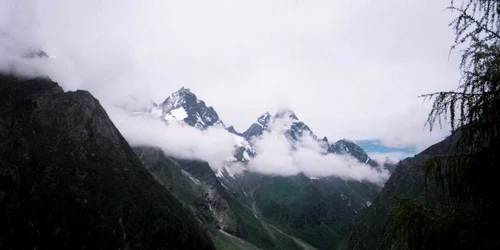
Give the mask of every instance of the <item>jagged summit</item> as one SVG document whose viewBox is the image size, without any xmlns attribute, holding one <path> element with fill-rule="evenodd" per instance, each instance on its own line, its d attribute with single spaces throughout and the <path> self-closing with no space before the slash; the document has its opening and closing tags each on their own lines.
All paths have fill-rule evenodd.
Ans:
<svg viewBox="0 0 500 250">
<path fill-rule="evenodd" d="M 330 143 L 326 137 L 320 138 L 300 119 L 292 109 L 284 109 L 280 110 L 273 115 L 269 112 L 263 113 L 244 133 L 238 133 L 233 126 L 225 127 L 222 121 L 215 110 L 211 106 L 207 106 L 204 101 L 198 99 L 197 96 L 188 88 L 182 86 L 179 90 L 171 94 L 164 102 L 159 105 L 155 105 L 151 113 L 162 118 L 169 123 L 181 121 L 196 128 L 203 129 L 220 124 L 224 126 L 228 132 L 234 134 L 236 151 L 234 155 L 236 161 L 245 162 L 249 161 L 255 154 L 251 141 L 253 137 L 258 137 L 262 135 L 264 131 L 273 129 L 273 122 L 278 122 L 279 128 L 282 133 L 293 146 L 304 139 L 304 136 L 309 136 L 319 144 L 327 153 L 349 154 L 355 157 L 361 162 L 374 166 L 378 165 L 374 161 L 370 159 L 364 150 L 352 141 L 345 139 L 340 140 L 334 143 Z"/>
<path fill-rule="evenodd" d="M 363 163 L 376 167 L 379 165 L 370 158 L 366 152 L 358 145 L 354 142 L 345 138 L 334 143 L 330 143 L 326 136 L 322 138 L 318 137 L 303 121 L 299 119 L 295 112 L 289 109 L 279 110 L 273 117 L 267 112 L 260 116 L 255 123 L 254 123 L 241 135 L 245 138 L 250 141 L 252 137 L 258 137 L 262 135 L 264 131 L 269 130 L 272 122 L 274 121 L 283 120 L 283 124 L 280 124 L 280 128 L 291 144 L 293 144 L 302 140 L 303 136 L 308 135 L 312 137 L 323 148 L 329 153 L 343 154 L 347 154 L 351 155 Z"/>
<path fill-rule="evenodd" d="M 378 164 L 370 158 L 366 152 L 358 145 L 352 141 L 347 139 L 342 139 L 330 145 L 328 149 L 328 152 L 333 153 L 346 154 L 346 153 L 350 154 L 356 158 L 361 162 L 368 164 L 374 167 L 378 166 Z"/>
<path fill-rule="evenodd" d="M 152 113 L 158 116 L 162 116 L 167 122 L 182 121 L 189 125 L 203 129 L 219 124 L 223 124 L 215 110 L 211 106 L 207 106 L 204 101 L 198 99 L 197 97 L 189 88 L 181 87 L 179 90 L 171 94 L 164 102 L 159 105 L 156 105 L 151 112 Z"/>
<path fill-rule="evenodd" d="M 179 90 L 173 93 L 160 105 L 163 110 L 168 112 L 169 110 L 177 108 L 181 105 L 185 104 L 187 102 L 196 101 L 197 99 L 196 95 L 190 91 L 190 89 L 183 87 L 182 86 Z"/>
<path fill-rule="evenodd" d="M 178 122 L 183 122 L 188 125 L 201 129 L 205 129 L 214 126 L 220 125 L 226 129 L 230 133 L 234 135 L 235 148 L 234 157 L 236 161 L 244 162 L 249 160 L 254 155 L 254 151 L 250 144 L 242 136 L 242 134 L 237 132 L 233 126 L 226 127 L 213 107 L 206 105 L 204 101 L 200 100 L 189 88 L 181 87 L 179 90 L 173 93 L 162 103 L 153 107 L 150 113 L 155 116 L 162 117 L 167 123 Z"/>
<path fill-rule="evenodd" d="M 181 86 L 181 88 L 177 91 L 172 94 L 173 95 L 180 95 L 184 94 L 185 95 L 192 95 L 196 97 L 196 95 L 192 92 L 190 88 L 187 88 L 183 86 Z"/>
<path fill-rule="evenodd" d="M 249 139 L 252 137 L 260 136 L 270 126 L 272 121 L 277 121 L 281 120 L 287 124 L 288 128 L 286 133 L 290 135 L 293 140 L 298 140 L 297 136 L 299 133 L 301 137 L 303 131 L 307 131 L 312 133 L 308 126 L 303 123 L 296 115 L 292 110 L 288 109 L 284 109 L 277 112 L 273 116 L 268 112 L 266 112 L 258 118 L 256 122 L 251 125 L 242 135 L 247 139 Z M 317 138 L 313 133 L 312 135 Z"/>
</svg>

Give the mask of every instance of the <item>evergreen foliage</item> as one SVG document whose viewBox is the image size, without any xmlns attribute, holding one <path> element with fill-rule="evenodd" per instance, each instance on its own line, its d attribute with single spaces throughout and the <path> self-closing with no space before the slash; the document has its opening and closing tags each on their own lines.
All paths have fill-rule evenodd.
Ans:
<svg viewBox="0 0 500 250">
<path fill-rule="evenodd" d="M 446 195 L 443 198 L 441 208 L 433 210 L 400 197 L 398 205 L 393 211 L 398 219 L 391 231 L 406 234 L 408 238 L 408 249 L 491 249 L 499 247 L 498 236 L 494 233 L 498 228 L 498 195 L 493 187 L 498 176 L 499 157 L 496 151 L 499 146 L 500 104 L 500 36 L 499 1 L 473 0 L 465 0 L 459 3 L 452 1 L 449 9 L 459 15 L 450 24 L 456 35 L 454 49 L 464 46 L 460 67 L 462 75 L 458 90 L 422 95 L 426 99 L 434 102 L 426 124 L 432 130 L 437 122 L 441 127 L 444 120 L 449 122 L 453 133 L 459 137 L 455 148 L 451 153 L 432 157 L 426 163 L 426 175 L 427 183 L 431 182 L 437 184 Z"/>
</svg>

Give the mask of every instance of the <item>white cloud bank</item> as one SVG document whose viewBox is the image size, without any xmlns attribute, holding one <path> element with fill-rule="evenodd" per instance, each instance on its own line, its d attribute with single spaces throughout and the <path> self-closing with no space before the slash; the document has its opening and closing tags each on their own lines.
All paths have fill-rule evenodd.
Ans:
<svg viewBox="0 0 500 250">
<path fill-rule="evenodd" d="M 234 142 L 233 135 L 229 133 L 223 128 L 218 126 L 209 128 L 205 130 L 200 130 L 185 124 L 179 122 L 175 122 L 167 124 L 156 117 L 140 116 L 132 116 L 122 109 L 107 105 L 106 109 L 115 125 L 132 146 L 153 146 L 161 148 L 168 156 L 184 159 L 191 159 L 207 161 L 214 170 L 222 167 L 227 160 L 232 156 L 234 148 Z"/>
<path fill-rule="evenodd" d="M 210 127 L 205 130 L 200 130 L 179 122 L 174 122 L 167 124 L 156 117 L 140 116 L 130 116 L 124 109 L 112 107 L 105 107 L 115 124 L 130 144 L 134 146 L 155 146 L 161 148 L 167 155 L 179 158 L 207 161 L 215 172 L 227 164 L 234 173 L 241 173 L 242 168 L 255 172 L 268 175 L 292 176 L 302 173 L 311 177 L 337 176 L 341 178 L 381 183 L 388 179 L 388 173 L 378 171 L 348 155 L 326 154 L 326 150 L 309 135 L 304 135 L 300 142 L 292 144 L 285 136 L 283 128 L 290 122 L 274 122 L 269 131 L 264 132 L 262 136 L 253 141 L 257 154 L 246 167 L 239 163 L 231 164 L 227 162 L 233 157 L 235 143 L 234 135 L 226 131 L 222 126 Z"/>
<path fill-rule="evenodd" d="M 327 154 L 326 149 L 322 146 L 308 134 L 304 134 L 299 142 L 293 143 L 284 135 L 284 128 L 288 128 L 291 121 L 282 120 L 278 121 L 275 120 L 272 124 L 269 131 L 265 131 L 262 136 L 254 140 L 254 144 L 257 155 L 248 165 L 249 170 L 265 174 L 289 176 L 301 173 L 311 177 L 335 176 L 346 179 L 361 180 L 375 182 L 385 182 L 389 176 L 386 171 L 378 171 L 368 165 L 361 163 L 356 159 L 349 155 Z"/>
</svg>

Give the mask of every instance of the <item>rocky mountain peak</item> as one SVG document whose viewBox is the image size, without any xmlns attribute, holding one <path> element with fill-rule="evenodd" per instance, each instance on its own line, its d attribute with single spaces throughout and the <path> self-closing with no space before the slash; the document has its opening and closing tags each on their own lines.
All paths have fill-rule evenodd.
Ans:
<svg viewBox="0 0 500 250">
<path fill-rule="evenodd" d="M 358 145 L 354 142 L 350 140 L 346 139 L 343 139 L 338 141 L 335 143 L 329 145 L 328 152 L 330 153 L 349 154 L 353 156 L 359 160 L 360 162 L 368 164 L 374 167 L 378 166 L 378 164 L 370 158 L 366 152 Z"/>
<path fill-rule="evenodd" d="M 173 109 L 178 108 L 188 103 L 197 102 L 197 98 L 195 94 L 190 91 L 190 89 L 183 87 L 182 86 L 179 90 L 173 93 L 160 105 L 162 109 L 166 112 L 167 112 Z"/>
<path fill-rule="evenodd" d="M 204 101 L 198 99 L 197 97 L 189 88 L 181 87 L 179 90 L 173 93 L 161 104 L 153 108 L 152 113 L 163 117 L 165 121 L 169 122 L 178 121 L 182 121 L 189 125 L 203 129 L 219 124 L 223 124 L 215 110 L 211 106 L 207 106 Z"/>
</svg>

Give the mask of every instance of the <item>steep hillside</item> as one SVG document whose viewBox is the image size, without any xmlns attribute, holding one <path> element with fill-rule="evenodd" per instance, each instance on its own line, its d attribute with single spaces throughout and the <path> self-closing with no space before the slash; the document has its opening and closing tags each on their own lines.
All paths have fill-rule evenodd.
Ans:
<svg viewBox="0 0 500 250">
<path fill-rule="evenodd" d="M 207 163 L 193 160 L 181 160 L 165 156 L 161 150 L 149 147 L 135 147 L 134 150 L 147 168 L 155 178 L 186 205 L 190 208 L 193 214 L 210 230 L 217 248 L 232 247 L 253 249 L 252 244 L 263 249 L 299 249 L 290 238 L 275 231 L 269 232 L 265 229 L 260 220 L 253 214 L 252 209 L 241 202 L 223 186 Z"/>
<path fill-rule="evenodd" d="M 115 127 L 98 101 L 85 91 L 65 92 L 55 83 L 46 79 L 25 80 L 0 74 L 0 248 L 5 249 L 214 249 L 211 241 L 186 209 L 163 187 L 157 183 L 144 167 L 123 137 Z"/>
<path fill-rule="evenodd" d="M 451 166 L 461 168 L 461 165 L 451 165 L 446 156 L 468 153 L 459 143 L 460 133 L 456 133 L 412 158 L 405 159 L 399 163 L 379 196 L 369 208 L 365 210 L 356 218 L 346 239 L 340 248 L 347 249 L 498 249 L 499 244 L 497 231 L 499 227 L 498 205 L 498 195 L 492 199 L 477 200 L 474 196 L 463 194 L 457 200 L 457 190 L 448 184 L 461 177 L 450 174 L 455 172 L 450 172 Z M 466 178 L 481 182 L 487 182 L 491 177 L 481 176 L 481 168 L 486 166 L 478 162 L 474 168 L 478 172 L 470 172 Z M 484 186 L 493 188 L 490 183 Z M 440 166 L 439 170 L 435 169 Z"/>
</svg>

